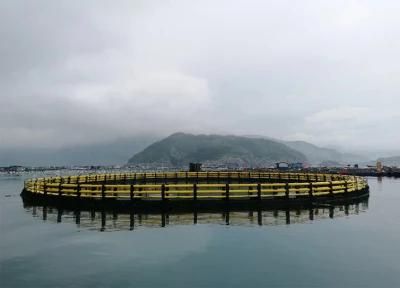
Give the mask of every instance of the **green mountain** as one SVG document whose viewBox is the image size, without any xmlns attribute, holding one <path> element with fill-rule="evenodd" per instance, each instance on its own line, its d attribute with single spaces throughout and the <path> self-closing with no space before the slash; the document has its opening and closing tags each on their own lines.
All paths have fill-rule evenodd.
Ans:
<svg viewBox="0 0 400 288">
<path fill-rule="evenodd" d="M 235 163 L 242 166 L 255 167 L 272 165 L 276 162 L 282 161 L 293 162 L 303 162 L 307 161 L 306 157 L 301 153 L 275 141 L 265 139 L 234 136 L 206 135 L 196 135 L 180 133 L 176 133 L 164 139 L 149 146 L 141 152 L 136 154 L 129 160 L 128 164 L 164 164 L 170 166 L 186 166 L 190 162 L 213 163 Z"/>
</svg>

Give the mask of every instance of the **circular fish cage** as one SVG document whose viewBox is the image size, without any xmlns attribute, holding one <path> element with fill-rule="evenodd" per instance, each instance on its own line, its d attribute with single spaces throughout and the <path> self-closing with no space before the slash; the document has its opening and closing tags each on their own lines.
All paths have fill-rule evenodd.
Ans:
<svg viewBox="0 0 400 288">
<path fill-rule="evenodd" d="M 25 180 L 22 196 L 24 200 L 45 203 L 65 204 L 74 207 L 80 206 L 103 207 L 117 206 L 122 207 L 144 207 L 148 209 L 170 206 L 188 208 L 192 206 L 207 205 L 215 207 L 228 205 L 232 207 L 237 206 L 259 205 L 272 207 L 312 205 L 316 203 L 344 203 L 350 200 L 368 197 L 369 191 L 367 182 L 364 178 L 355 176 L 332 174 L 298 173 L 264 172 L 185 172 L 96 174 L 39 178 Z"/>
</svg>

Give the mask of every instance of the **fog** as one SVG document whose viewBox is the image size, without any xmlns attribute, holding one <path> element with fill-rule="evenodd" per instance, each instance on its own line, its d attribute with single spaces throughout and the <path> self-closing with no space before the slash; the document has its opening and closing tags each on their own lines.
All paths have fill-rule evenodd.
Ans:
<svg viewBox="0 0 400 288">
<path fill-rule="evenodd" d="M 164 136 L 176 132 L 259 135 L 289 140 L 304 140 L 319 145 L 350 150 L 397 150 L 400 143 L 398 128 L 400 121 L 400 36 L 400 1 L 127 1 L 31 1 L 3 0 L 0 4 L 0 148 L 58 148 L 109 142 L 118 139 L 146 135 Z"/>
</svg>

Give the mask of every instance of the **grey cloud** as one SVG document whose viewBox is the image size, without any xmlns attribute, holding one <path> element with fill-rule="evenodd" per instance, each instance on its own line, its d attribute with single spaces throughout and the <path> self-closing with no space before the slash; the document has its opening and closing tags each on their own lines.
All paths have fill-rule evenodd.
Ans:
<svg viewBox="0 0 400 288">
<path fill-rule="evenodd" d="M 396 130 L 399 123 L 400 61 L 397 54 L 400 48 L 398 9 L 400 5 L 397 1 L 149 1 L 121 1 L 114 3 L 102 1 L 2 1 L 0 9 L 1 26 L 0 65 L 0 147 L 20 146 L 57 147 L 109 141 L 117 138 L 139 135 L 145 132 L 164 135 L 177 131 L 212 133 L 256 134 L 289 139 L 310 140 L 317 144 L 350 147 L 397 149 L 400 139 Z"/>
</svg>

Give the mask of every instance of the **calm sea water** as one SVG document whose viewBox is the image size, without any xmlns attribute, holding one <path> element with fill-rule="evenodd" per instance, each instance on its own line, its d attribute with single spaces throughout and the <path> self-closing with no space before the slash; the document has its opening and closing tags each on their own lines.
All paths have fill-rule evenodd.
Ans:
<svg viewBox="0 0 400 288">
<path fill-rule="evenodd" d="M 232 211 L 228 213 L 136 214 L 103 213 L 96 211 L 65 211 L 49 207 L 24 207 L 20 194 L 23 184 L 23 176 L 0 176 L 0 287 L 258 287 L 400 287 L 400 179 L 382 178 L 369 178 L 370 198 L 366 201 L 345 207 L 324 208 L 294 211 Z"/>
</svg>

